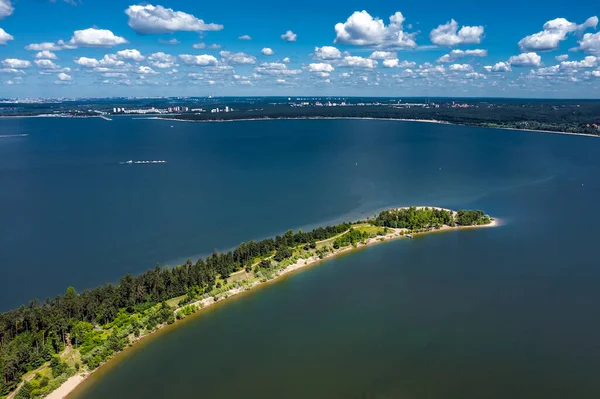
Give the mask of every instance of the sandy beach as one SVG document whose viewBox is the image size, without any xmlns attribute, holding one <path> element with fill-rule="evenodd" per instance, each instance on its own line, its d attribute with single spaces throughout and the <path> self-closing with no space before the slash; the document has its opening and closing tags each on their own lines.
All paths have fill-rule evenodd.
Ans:
<svg viewBox="0 0 600 399">
<path fill-rule="evenodd" d="M 403 229 L 399 229 L 389 228 L 390 231 L 386 235 L 371 238 L 359 244 L 355 247 L 351 246 L 340 248 L 327 254 L 322 258 L 316 256 L 312 256 L 306 259 L 299 259 L 294 263 L 279 271 L 273 279 L 265 282 L 255 281 L 250 286 L 243 288 L 234 288 L 221 295 L 217 301 L 210 297 L 199 300 L 187 305 L 194 305 L 200 308 L 195 314 L 200 314 L 202 310 L 211 306 L 217 303 L 222 302 L 243 292 L 248 291 L 259 285 L 274 282 L 283 276 L 309 267 L 326 261 L 343 253 L 396 239 L 409 239 L 404 233 Z M 51 399 L 61 399 L 65 398 L 90 376 L 112 360 L 112 358 L 92 371 L 76 375 L 71 377 L 57 389 L 48 395 L 46 398 Z M 413 237 L 438 232 L 457 230 L 483 228 L 494 227 L 499 225 L 499 221 L 493 218 L 491 223 L 486 225 L 464 226 L 459 226 L 453 227 L 445 225 L 438 229 L 411 234 Z M 137 342 L 153 334 L 167 325 L 160 326 L 154 331 L 140 337 L 130 344 L 131 347 Z M 457 212 L 445 208 L 433 207 L 429 208 L 451 211 L 455 214 Z M 425 208 L 424 206 L 420 206 L 416 209 Z M 176 312 L 182 308 L 179 308 L 174 311 Z"/>
<path fill-rule="evenodd" d="M 49 399 L 60 399 L 64 398 L 76 388 L 80 383 L 84 381 L 86 377 L 82 374 L 78 374 L 71 377 L 66 381 L 57 389 L 49 394 L 46 398 Z"/>
</svg>

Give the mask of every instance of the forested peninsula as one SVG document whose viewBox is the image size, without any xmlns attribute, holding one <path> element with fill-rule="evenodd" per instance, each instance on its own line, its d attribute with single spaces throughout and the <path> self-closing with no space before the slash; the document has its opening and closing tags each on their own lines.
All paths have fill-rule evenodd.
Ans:
<svg viewBox="0 0 600 399">
<path fill-rule="evenodd" d="M 142 337 L 214 303 L 287 273 L 350 249 L 394 238 L 409 237 L 427 232 L 460 228 L 495 225 L 495 221 L 482 211 L 462 210 L 457 212 L 441 208 L 421 207 L 411 207 L 386 210 L 366 220 L 318 228 L 308 232 L 290 230 L 282 235 L 260 241 L 249 241 L 226 253 L 213 252 L 209 257 L 172 268 L 159 266 L 137 276 L 127 274 L 121 278 L 118 285 L 109 284 L 79 293 L 71 286 L 64 295 L 42 301 L 33 300 L 27 305 L 0 314 L 0 397 L 29 398 L 45 397 L 70 379 L 78 377 L 76 384 L 111 357 Z"/>
</svg>

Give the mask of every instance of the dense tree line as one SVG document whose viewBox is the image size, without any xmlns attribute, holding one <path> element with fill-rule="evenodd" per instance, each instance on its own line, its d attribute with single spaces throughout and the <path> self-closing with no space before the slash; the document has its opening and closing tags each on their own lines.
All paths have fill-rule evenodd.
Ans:
<svg viewBox="0 0 600 399">
<path fill-rule="evenodd" d="M 288 231 L 281 236 L 256 242 L 252 241 L 240 244 L 235 250 L 220 254 L 215 250 L 211 256 L 193 263 L 189 259 L 185 264 L 172 268 L 158 266 L 137 276 L 127 274 L 121 278 L 118 285 L 107 284 L 101 287 L 78 293 L 70 286 L 64 295 L 43 301 L 33 300 L 27 305 L 0 314 L 0 396 L 5 395 L 15 388 L 23 374 L 38 367 L 63 350 L 70 340 L 76 345 L 90 337 L 94 328 L 113 322 L 126 313 L 140 312 L 168 299 L 187 294 L 191 291 L 199 293 L 208 293 L 215 287 L 218 276 L 226 280 L 233 272 L 249 267 L 259 259 L 276 254 L 282 259 L 291 256 L 290 248 L 330 238 L 348 230 L 351 225 L 346 223 L 335 226 L 322 227 L 308 232 L 299 232 Z M 169 309 L 151 315 L 149 321 L 151 325 L 167 321 Z M 108 338 L 117 340 L 114 345 L 108 345 L 105 349 L 108 353 L 119 348 L 118 337 Z M 105 352 L 99 358 L 105 358 Z"/>
<path fill-rule="evenodd" d="M 440 227 L 444 225 L 455 226 L 455 221 L 452 211 L 432 208 L 421 208 L 412 207 L 408 208 L 393 209 L 382 211 L 373 221 L 373 225 L 397 228 L 403 228 L 411 230 L 419 230 Z"/>
<path fill-rule="evenodd" d="M 439 108 L 431 107 L 407 107 L 399 108 L 388 104 L 364 106 L 310 107 L 293 107 L 283 104 L 266 104 L 261 107 L 252 106 L 253 109 L 260 108 L 260 112 L 238 107 L 235 112 L 223 113 L 185 114 L 173 116 L 173 118 L 196 120 L 232 120 L 254 118 L 276 119 L 281 118 L 309 118 L 313 117 L 336 118 L 364 118 L 434 120 L 463 125 L 551 131 L 581 133 L 600 135 L 600 101 L 517 101 L 501 102 L 461 100 L 460 103 L 468 103 L 469 107 L 452 107 L 452 102 L 443 102 Z M 422 98 L 422 102 L 428 101 Z"/>
<path fill-rule="evenodd" d="M 479 210 L 458 210 L 456 217 L 456 223 L 463 226 L 480 225 L 489 224 L 491 220 L 489 216 L 485 215 L 483 211 Z"/>
<path fill-rule="evenodd" d="M 336 249 L 350 245 L 354 245 L 369 238 L 369 233 L 359 230 L 351 229 L 350 231 L 335 239 L 333 244 L 333 248 Z"/>
</svg>

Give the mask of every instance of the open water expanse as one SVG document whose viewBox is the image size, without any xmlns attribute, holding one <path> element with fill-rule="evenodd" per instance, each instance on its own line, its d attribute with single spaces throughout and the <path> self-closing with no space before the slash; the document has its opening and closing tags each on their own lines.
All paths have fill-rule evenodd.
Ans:
<svg viewBox="0 0 600 399">
<path fill-rule="evenodd" d="M 421 205 L 482 209 L 503 221 L 500 227 L 434 234 L 411 240 L 397 240 L 347 254 L 211 308 L 130 351 L 84 383 L 74 398 L 334 398 L 413 399 L 600 398 L 600 265 L 598 231 L 600 224 L 600 142 L 597 138 L 393 121 L 326 120 L 189 123 L 121 118 L 108 122 L 100 119 L 0 118 L 0 135 L 28 135 L 0 138 L 0 309 L 6 310 L 32 299 L 56 295 L 72 285 L 79 290 L 117 281 L 123 273 L 139 273 L 159 263 L 173 263 L 217 250 L 228 250 L 243 241 L 271 236 L 292 228 L 306 228 L 365 217 L 390 206 Z M 166 164 L 142 165 L 120 164 L 128 160 L 168 160 Z"/>
</svg>

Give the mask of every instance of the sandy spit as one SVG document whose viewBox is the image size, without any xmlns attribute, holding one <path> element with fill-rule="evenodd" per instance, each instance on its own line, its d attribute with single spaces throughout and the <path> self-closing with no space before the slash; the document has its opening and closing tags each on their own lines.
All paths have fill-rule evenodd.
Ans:
<svg viewBox="0 0 600 399">
<path fill-rule="evenodd" d="M 202 310 L 215 304 L 249 290 L 259 285 L 273 282 L 282 276 L 299 270 L 334 257 L 338 255 L 355 249 L 353 246 L 341 248 L 329 253 L 322 259 L 317 256 L 312 256 L 307 259 L 300 259 L 277 273 L 276 277 L 264 283 L 256 280 L 250 287 L 244 288 L 234 288 L 221 295 L 217 302 L 211 297 L 202 299 L 198 301 L 191 303 L 191 305 L 202 306 L 196 313 L 197 315 Z M 101 368 L 107 363 L 105 363 L 93 371 L 82 374 L 78 374 L 70 378 L 57 389 L 48 395 L 46 399 L 60 399 L 67 398 L 69 394 L 75 390 L 81 383 L 96 371 Z M 389 233 L 383 236 L 368 239 L 365 243 L 358 244 L 356 248 L 360 248 L 400 238 L 408 238 L 403 234 L 402 229 L 390 229 Z M 415 236 L 444 231 L 483 228 L 498 226 L 500 221 L 493 219 L 491 223 L 487 225 L 475 226 L 461 226 L 455 227 L 443 226 L 439 229 L 413 234 Z M 161 326 L 156 330 L 145 335 L 137 339 L 136 342 L 152 334 L 166 326 L 166 324 Z M 176 312 L 182 308 L 179 308 L 174 311 Z M 436 208 L 446 210 L 445 208 Z M 106 361 L 110 362 L 111 358 Z M 135 345 L 134 341 L 131 345 Z"/>
</svg>

